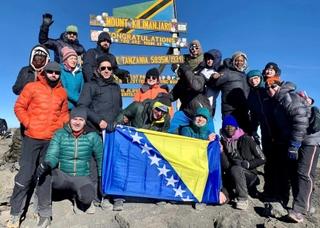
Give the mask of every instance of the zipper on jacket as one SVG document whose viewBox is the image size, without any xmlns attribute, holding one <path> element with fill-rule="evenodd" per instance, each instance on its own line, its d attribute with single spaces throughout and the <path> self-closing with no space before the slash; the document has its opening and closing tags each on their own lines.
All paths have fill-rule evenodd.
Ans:
<svg viewBox="0 0 320 228">
<path fill-rule="evenodd" d="M 75 144 L 74 159 L 74 167 L 73 172 L 74 170 L 74 176 L 76 176 L 77 168 L 76 167 L 78 152 L 78 138 L 75 139 Z"/>
</svg>

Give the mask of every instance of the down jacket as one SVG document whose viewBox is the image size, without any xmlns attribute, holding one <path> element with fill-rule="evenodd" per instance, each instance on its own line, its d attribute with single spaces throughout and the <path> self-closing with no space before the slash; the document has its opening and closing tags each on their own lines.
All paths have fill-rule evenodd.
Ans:
<svg viewBox="0 0 320 228">
<path fill-rule="evenodd" d="M 60 82 L 53 88 L 48 85 L 44 75 L 38 75 L 39 81 L 28 83 L 22 91 L 15 104 L 14 110 L 17 117 L 26 129 L 24 134 L 35 139 L 50 140 L 56 130 L 62 127 L 69 120 L 67 94 Z"/>
<path fill-rule="evenodd" d="M 62 128 L 57 131 L 51 141 L 49 146 L 45 157 L 45 161 L 52 169 L 57 167 L 62 171 L 67 174 L 74 176 L 90 176 L 90 161 L 93 155 L 96 158 L 98 167 L 98 175 L 101 176 L 102 154 L 103 147 L 101 137 L 95 132 L 83 132 L 80 136 L 76 137 L 72 134 L 72 130 L 68 124 Z"/>
</svg>

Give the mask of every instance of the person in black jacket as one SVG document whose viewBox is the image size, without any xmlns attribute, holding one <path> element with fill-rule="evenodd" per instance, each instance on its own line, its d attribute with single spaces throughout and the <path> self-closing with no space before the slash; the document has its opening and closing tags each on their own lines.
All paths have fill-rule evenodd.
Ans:
<svg viewBox="0 0 320 228">
<path fill-rule="evenodd" d="M 123 69 L 119 69 L 118 64 L 117 66 L 116 58 L 109 52 L 112 42 L 111 38 L 108 32 L 101 32 L 98 37 L 97 46 L 96 48 L 92 48 L 88 50 L 84 56 L 83 66 L 83 70 L 84 78 L 85 82 L 88 82 L 92 80 L 97 68 L 97 58 L 102 55 L 108 54 L 113 67 L 113 73 L 122 80 L 123 83 L 127 83 L 129 80 L 129 71 Z"/>
<path fill-rule="evenodd" d="M 21 92 L 24 87 L 27 83 L 37 81 L 38 74 L 42 72 L 42 71 L 49 61 L 50 59 L 49 52 L 47 48 L 45 46 L 41 45 L 36 45 L 36 46 L 32 48 L 30 55 L 29 61 L 29 65 L 21 68 L 21 69 L 18 75 L 15 83 L 12 88 L 13 93 L 17 94 L 15 95 L 20 95 Z"/>
<path fill-rule="evenodd" d="M 57 63 L 62 63 L 62 55 L 61 50 L 64 46 L 68 46 L 76 51 L 77 54 L 80 59 L 85 52 L 85 48 L 79 43 L 78 36 L 78 30 L 77 26 L 73 25 L 70 25 L 66 27 L 66 31 L 62 33 L 58 39 L 53 39 L 48 37 L 49 32 L 49 28 L 54 21 L 52 19 L 52 15 L 48 13 L 44 13 L 42 17 L 43 17 L 42 26 L 41 24 L 38 40 L 39 38 L 39 43 L 44 45 L 45 46 L 49 49 L 54 51 L 54 61 L 59 62 Z M 81 61 L 79 61 L 79 64 L 81 64 Z"/>
<path fill-rule="evenodd" d="M 255 188 L 258 182 L 257 172 L 256 168 L 261 165 L 265 163 L 265 159 L 263 154 L 260 148 L 254 141 L 251 137 L 244 133 L 242 129 L 240 129 L 236 120 L 232 115 L 226 115 L 223 120 L 221 132 L 221 143 L 223 148 L 222 157 L 222 165 L 224 172 L 232 178 L 231 180 L 226 178 L 224 179 L 227 183 L 231 181 L 234 186 L 235 184 L 236 196 L 237 199 L 236 206 L 237 209 L 246 210 L 248 207 L 248 188 Z M 225 183 L 225 187 L 229 185 Z"/>
</svg>

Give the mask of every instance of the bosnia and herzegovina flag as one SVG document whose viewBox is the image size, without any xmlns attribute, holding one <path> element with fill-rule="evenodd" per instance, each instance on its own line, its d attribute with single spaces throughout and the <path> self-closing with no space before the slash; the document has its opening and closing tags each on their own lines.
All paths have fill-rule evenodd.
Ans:
<svg viewBox="0 0 320 228">
<path fill-rule="evenodd" d="M 103 161 L 102 180 L 102 187 L 104 194 L 152 198 L 165 200 L 202 202 L 216 204 L 219 200 L 219 193 L 221 186 L 220 155 L 220 148 L 218 140 L 212 142 L 170 134 L 141 129 L 137 129 L 124 126 L 118 126 L 114 132 L 106 135 Z"/>
</svg>

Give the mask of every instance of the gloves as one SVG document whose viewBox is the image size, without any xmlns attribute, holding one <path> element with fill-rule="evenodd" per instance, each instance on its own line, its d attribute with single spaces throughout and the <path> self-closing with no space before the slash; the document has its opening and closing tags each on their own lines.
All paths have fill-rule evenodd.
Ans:
<svg viewBox="0 0 320 228">
<path fill-rule="evenodd" d="M 36 176 L 37 180 L 39 180 L 44 174 L 50 170 L 50 166 L 45 162 L 42 162 L 37 168 L 35 176 Z"/>
<path fill-rule="evenodd" d="M 48 13 L 46 13 L 42 15 L 43 19 L 43 25 L 50 26 L 54 21 L 52 19 L 52 15 Z"/>
<path fill-rule="evenodd" d="M 288 156 L 290 160 L 298 160 L 298 153 L 299 147 L 294 146 L 290 146 L 288 149 Z"/>
<path fill-rule="evenodd" d="M 259 146 L 261 145 L 260 139 L 259 135 L 255 132 L 253 134 L 252 132 L 252 137 L 256 144 Z"/>
<path fill-rule="evenodd" d="M 249 169 L 250 168 L 250 164 L 247 160 L 243 160 L 241 163 L 241 166 L 246 169 Z"/>
</svg>

